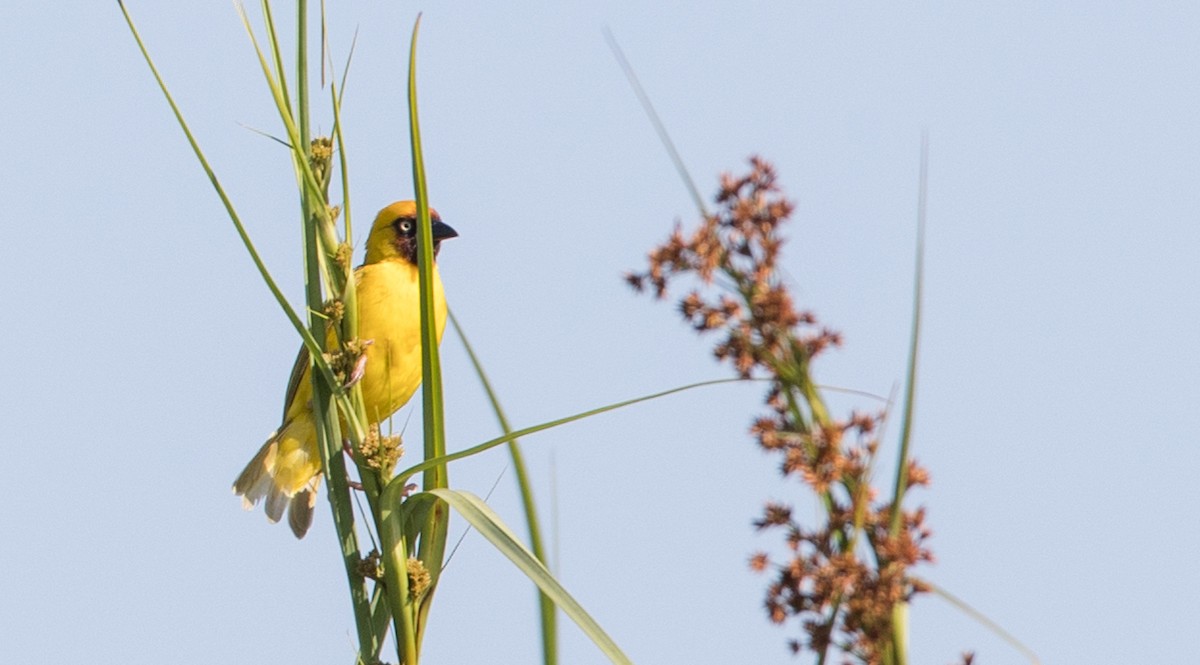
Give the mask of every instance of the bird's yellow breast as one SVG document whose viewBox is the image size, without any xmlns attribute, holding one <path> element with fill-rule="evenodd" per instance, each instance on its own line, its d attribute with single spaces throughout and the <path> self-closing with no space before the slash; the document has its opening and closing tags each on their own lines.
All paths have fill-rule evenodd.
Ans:
<svg viewBox="0 0 1200 665">
<path fill-rule="evenodd" d="M 360 383 L 367 417 L 372 422 L 379 422 L 391 415 L 410 399 L 422 380 L 418 268 L 405 260 L 395 259 L 364 265 L 355 270 L 359 333 L 359 339 L 372 342 L 366 349 L 366 367 Z M 287 410 L 285 421 L 290 421 L 310 409 L 311 387 L 309 375 L 306 371 Z M 434 304 L 437 334 L 439 342 L 444 331 L 447 310 L 440 276 L 434 268 Z"/>
<path fill-rule="evenodd" d="M 359 338 L 374 341 L 366 350 L 367 362 L 361 386 L 366 411 L 370 422 L 377 422 L 392 414 L 409 400 L 421 382 L 422 375 L 418 271 L 416 266 L 401 260 L 390 260 L 364 266 L 356 273 L 359 319 Z M 439 344 L 445 327 L 447 311 L 440 277 L 435 268 L 433 288 L 436 328 Z"/>
</svg>

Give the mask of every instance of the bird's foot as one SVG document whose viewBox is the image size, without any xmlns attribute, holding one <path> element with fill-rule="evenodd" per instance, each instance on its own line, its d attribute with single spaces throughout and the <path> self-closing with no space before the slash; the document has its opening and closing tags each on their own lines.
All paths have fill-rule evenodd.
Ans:
<svg viewBox="0 0 1200 665">
<path fill-rule="evenodd" d="M 373 344 L 374 340 L 369 339 L 361 341 L 361 347 L 360 354 L 356 360 L 349 376 L 343 388 L 348 389 L 352 387 L 362 379 L 364 375 L 368 358 L 365 352 L 366 348 Z"/>
</svg>

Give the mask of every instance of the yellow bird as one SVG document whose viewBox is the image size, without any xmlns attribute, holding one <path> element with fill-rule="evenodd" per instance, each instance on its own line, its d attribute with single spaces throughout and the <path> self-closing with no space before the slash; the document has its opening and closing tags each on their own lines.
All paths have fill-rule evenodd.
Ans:
<svg viewBox="0 0 1200 665">
<path fill-rule="evenodd" d="M 417 257 L 417 209 L 414 201 L 398 201 L 382 209 L 375 218 L 367 241 L 365 262 L 355 270 L 359 338 L 373 342 L 365 348 L 366 366 L 360 382 L 365 409 L 372 422 L 384 420 L 406 403 L 418 388 L 422 374 Z M 273 433 L 234 482 L 233 489 L 248 510 L 265 497 L 266 516 L 273 523 L 280 520 L 286 507 L 289 525 L 297 538 L 302 538 L 310 526 L 321 474 L 321 463 L 311 405 L 311 380 L 307 349 L 302 347 L 288 382 L 282 425 Z M 443 333 L 447 311 L 441 281 L 435 266 L 433 289 L 438 340 Z M 431 208 L 432 233 L 435 255 L 442 240 L 458 236 Z"/>
</svg>

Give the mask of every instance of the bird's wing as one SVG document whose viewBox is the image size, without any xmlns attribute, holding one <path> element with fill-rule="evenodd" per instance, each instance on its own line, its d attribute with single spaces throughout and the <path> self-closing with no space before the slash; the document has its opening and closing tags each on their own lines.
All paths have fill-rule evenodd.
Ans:
<svg viewBox="0 0 1200 665">
<path fill-rule="evenodd" d="M 283 410 L 283 416 L 282 421 L 286 422 L 289 409 L 296 394 L 310 362 L 308 347 L 302 344 L 291 372 L 288 383 Z"/>
<path fill-rule="evenodd" d="M 302 344 L 300 348 L 289 378 L 283 410 L 283 416 L 281 422 L 286 422 L 289 410 L 297 392 L 300 384 L 310 363 L 310 356 L 307 346 Z M 365 265 L 359 265 L 354 272 L 356 282 L 362 278 Z"/>
</svg>

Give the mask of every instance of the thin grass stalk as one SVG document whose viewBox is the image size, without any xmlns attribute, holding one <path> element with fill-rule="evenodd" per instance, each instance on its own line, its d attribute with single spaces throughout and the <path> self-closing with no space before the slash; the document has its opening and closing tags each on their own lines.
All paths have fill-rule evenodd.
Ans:
<svg viewBox="0 0 1200 665">
<path fill-rule="evenodd" d="M 339 156 L 339 167 L 341 179 L 342 199 L 342 215 L 344 227 L 344 234 L 343 246 L 348 250 L 352 245 L 349 200 L 350 202 L 348 167 L 344 137 L 342 132 L 340 108 L 341 100 L 336 82 L 330 82 L 331 106 L 334 117 L 334 126 L 333 143 Z M 347 313 L 354 312 L 355 316 L 344 316 L 342 320 L 342 339 L 346 341 L 356 339 L 358 335 L 357 302 L 354 271 L 349 268 L 349 258 L 347 254 L 347 264 L 339 263 L 337 267 L 342 273 L 343 286 L 338 296 L 342 301 Z M 366 422 L 365 412 L 361 412 L 362 422 Z"/>
<path fill-rule="evenodd" d="M 418 463 L 396 474 L 385 489 L 385 496 L 399 496 L 405 484 L 412 476 L 437 466 L 443 466 L 453 461 L 469 457 L 514 440 L 539 432 L 607 412 L 674 394 L 708 386 L 749 381 L 754 379 L 728 378 L 699 382 L 611 404 L 521 429 L 515 431 L 462 450 Z"/>
<path fill-rule="evenodd" d="M 311 334 L 304 321 L 286 298 L 269 272 L 257 251 L 231 201 L 197 142 L 174 99 L 153 62 L 123 2 L 117 2 L 148 66 L 188 142 L 219 197 L 242 242 L 264 282 L 308 350 L 314 356 L 317 371 L 331 383 L 335 381 L 332 371 L 321 355 L 324 348 Z M 250 28 L 247 18 L 239 5 L 239 10 L 249 32 Z M 270 84 L 272 77 L 263 60 L 264 69 Z"/>
<path fill-rule="evenodd" d="M 282 97 L 285 101 L 287 114 L 292 116 L 293 112 L 287 84 L 284 64 L 280 47 L 280 41 L 277 35 L 269 0 L 261 0 L 261 7 L 267 32 L 268 42 L 272 47 L 271 51 L 274 64 L 274 69 L 278 75 L 276 80 L 282 92 Z"/>
<path fill-rule="evenodd" d="M 928 132 L 922 132 L 919 179 L 917 244 L 914 273 L 913 316 L 901 428 L 899 452 L 889 527 L 889 533 L 894 537 L 902 528 L 902 501 L 908 487 L 909 455 L 915 401 L 923 293 L 924 250 L 926 217 L 928 169 Z M 900 602 L 893 607 L 892 622 L 892 645 L 894 649 L 892 661 L 895 665 L 907 665 L 908 617 L 908 603 Z"/>
<path fill-rule="evenodd" d="M 419 222 L 418 259 L 421 318 L 424 447 L 425 459 L 436 459 L 445 455 L 445 437 L 442 381 L 433 296 L 434 258 L 432 231 L 419 125 L 416 79 L 416 58 L 420 19 L 419 14 L 415 22 L 410 45 L 408 86 L 409 122 L 414 188 Z M 440 503 L 433 507 L 421 532 L 418 557 L 425 565 L 430 575 L 429 587 L 420 602 L 417 624 L 417 644 L 419 648 L 444 558 L 448 531 L 448 508 Z M 430 467 L 424 474 L 423 487 L 425 491 L 448 487 L 448 474 L 444 465 Z"/>
<path fill-rule="evenodd" d="M 313 338 L 305 323 L 284 295 L 265 265 L 231 201 L 197 142 L 173 97 L 166 86 L 123 3 L 119 1 L 118 5 L 148 66 L 189 144 L 219 197 L 244 246 L 265 284 L 310 353 L 314 355 L 316 370 L 330 382 L 334 383 L 334 376 L 328 364 L 321 356 L 324 347 Z M 242 14 L 249 31 L 248 18 Z"/>
<path fill-rule="evenodd" d="M 410 595 L 407 572 L 408 535 L 405 514 L 409 503 L 403 500 L 408 480 L 417 474 L 439 466 L 443 467 L 452 461 L 475 455 L 521 437 L 595 415 L 638 403 L 705 386 L 746 381 L 746 379 L 732 378 L 696 383 L 609 405 L 513 432 L 461 451 L 426 460 L 395 475 L 385 486 L 380 502 L 382 514 L 381 536 L 386 564 L 384 568 L 386 590 L 392 607 L 400 661 L 406 665 L 415 665 L 418 659 L 407 660 L 404 654 L 417 654 L 420 637 L 418 621 Z M 441 501 L 433 501 L 425 511 L 431 515 L 436 507 L 445 507 Z M 414 520 L 419 518 L 423 526 L 425 520 L 418 511 L 412 511 Z"/>
<path fill-rule="evenodd" d="M 413 177 L 419 220 L 418 262 L 420 281 L 419 289 L 422 324 L 421 328 L 423 351 L 423 415 L 427 420 L 425 427 L 426 459 L 439 457 L 444 451 L 444 420 L 440 366 L 433 297 L 433 278 L 434 262 L 432 233 L 419 124 L 416 81 L 416 50 L 420 19 L 419 15 L 412 34 L 408 88 Z M 429 489 L 446 486 L 446 468 L 434 466 L 425 475 L 425 483 Z"/>
<path fill-rule="evenodd" d="M 326 15 L 326 5 L 325 0 L 320 0 L 319 6 L 320 28 L 320 45 L 321 63 L 320 78 L 321 86 L 324 87 L 326 80 L 326 74 L 325 70 L 326 64 L 327 44 Z"/>
<path fill-rule="evenodd" d="M 328 340 L 327 320 L 320 314 L 324 309 L 326 280 L 336 283 L 345 279 L 329 278 L 326 266 L 326 279 L 322 278 L 322 267 L 325 262 L 322 252 L 322 239 L 329 231 L 321 227 L 332 224 L 328 217 L 327 188 L 328 177 L 322 176 L 319 182 L 312 174 L 312 161 L 308 88 L 307 1 L 297 0 L 297 13 L 295 133 L 292 152 L 301 191 L 300 199 L 304 241 L 305 292 L 311 333 L 316 340 Z M 359 657 L 364 660 L 376 651 L 380 640 L 375 634 L 366 582 L 359 569 L 362 554 L 358 544 L 341 443 L 342 439 L 337 410 L 333 401 L 333 386 L 313 372 L 313 411 L 327 489 L 327 494 L 346 572 L 359 646 Z M 355 313 L 349 310 L 343 320 L 350 319 L 349 326 L 353 329 Z M 276 34 L 272 26 L 267 34 L 273 41 Z M 278 42 L 272 44 L 272 52 L 279 53 Z M 291 116 L 284 106 L 280 114 Z M 330 242 L 325 241 L 325 252 Z"/>
<path fill-rule="evenodd" d="M 324 471 L 328 486 L 327 491 L 350 591 L 352 607 L 361 657 L 377 653 L 383 636 L 376 633 L 372 616 L 370 599 L 366 586 L 366 581 L 358 567 L 363 557 L 358 544 L 348 486 L 346 482 L 347 471 L 340 443 L 341 439 L 337 412 L 329 398 L 328 391 L 318 391 L 314 385 L 313 411 L 317 421 L 318 440 L 321 451 Z"/>
<path fill-rule="evenodd" d="M 542 563 L 536 559 L 500 518 L 484 501 L 471 493 L 444 488 L 418 494 L 410 498 L 410 503 L 418 506 L 435 502 L 450 504 L 481 535 L 542 590 L 553 597 L 557 605 L 605 655 L 614 665 L 633 665 L 630 660 L 613 640 L 562 586 Z"/>
<path fill-rule="evenodd" d="M 550 567 L 544 549 L 536 506 L 528 472 L 518 440 L 513 438 L 508 444 L 510 455 L 517 480 L 528 531 L 531 551 L 544 566 Z M 543 591 L 538 589 L 538 598 L 544 665 L 556 665 L 558 660 L 557 639 L 557 612 L 552 599 Z M 457 319 L 451 310 L 449 319 L 464 347 L 490 402 L 502 432 L 506 435 L 512 435 L 512 428 L 500 404 L 497 396 L 480 362 Z"/>
<path fill-rule="evenodd" d="M 809 375 L 807 363 L 800 363 L 794 385 L 798 385 L 811 417 L 809 431 L 826 427 L 830 419 L 819 390 Z M 824 624 L 831 632 L 837 621 L 843 599 L 840 594 L 833 600 Z M 834 498 L 831 488 L 818 494 L 826 514 L 831 516 L 834 512 Z M 789 397 L 792 415 L 798 423 L 804 422 L 803 410 L 791 395 L 791 391 L 786 391 Z M 850 551 L 844 531 L 838 530 L 832 533 L 840 551 L 845 552 Z M 817 652 L 817 665 L 825 665 L 831 644 L 827 643 Z M 780 370 L 780 374 L 787 373 Z"/>
<path fill-rule="evenodd" d="M 369 659 L 364 662 L 368 664 L 379 661 L 382 652 L 383 642 L 393 618 L 391 607 L 385 592 L 385 585 L 378 581 L 374 586 L 370 603 L 371 609 L 371 618 L 373 634 L 380 638 L 372 652 Z"/>
<path fill-rule="evenodd" d="M 336 495 L 345 495 L 344 512 L 334 509 L 335 528 L 348 535 L 354 557 L 346 561 L 352 596 L 367 608 L 361 613 L 356 601 L 356 619 L 360 640 L 359 660 L 364 663 L 377 662 L 389 608 L 397 626 L 398 651 L 404 665 L 415 665 L 419 655 L 420 633 L 429 605 L 429 591 L 414 599 L 409 588 L 406 565 L 411 543 L 419 536 L 426 560 L 439 562 L 444 556 L 447 507 L 441 499 L 418 502 L 414 510 L 404 511 L 404 483 L 389 483 L 384 494 L 389 500 L 379 509 L 380 530 L 389 564 L 383 568 L 388 584 L 377 585 L 368 599 L 363 576 L 356 571 L 360 560 L 348 491 L 338 491 L 338 484 L 345 488 L 346 473 L 340 444 L 344 433 L 357 449 L 366 430 L 355 414 L 354 402 L 362 402 L 340 385 L 323 354 L 332 330 L 323 316 L 324 294 L 354 293 L 353 275 L 341 262 L 333 260 L 339 248 L 328 201 L 329 168 L 323 163 L 319 178 L 313 171 L 307 90 L 306 25 L 306 2 L 298 5 L 298 101 L 293 107 L 286 86 L 275 29 L 265 0 L 264 5 L 275 68 L 268 63 L 241 4 L 237 6 L 287 130 L 301 196 L 303 234 L 305 241 L 305 286 L 309 323 L 308 328 L 283 296 L 263 264 L 230 202 L 158 73 L 123 3 L 118 2 L 129 26 L 166 99 L 266 283 L 309 349 L 314 383 L 314 414 L 332 504 L 337 504 Z M 449 456 L 444 454 L 444 420 L 440 402 L 441 382 L 437 359 L 437 336 L 432 324 L 432 240 L 415 105 L 415 68 L 410 69 L 411 130 L 414 141 L 414 174 L 423 233 L 422 277 L 426 348 L 433 352 L 432 371 L 427 373 L 436 389 L 433 408 L 425 411 L 436 432 L 426 476 L 444 484 Z M 567 595 L 571 617 L 595 624 Z M 552 578 L 534 580 L 543 588 L 560 588 Z M 409 528 L 403 513 L 410 512 L 423 524 Z M 350 338 L 354 327 L 338 330 L 342 344 Z M 340 116 L 340 96 L 332 89 L 335 116 Z M 417 29 L 415 25 L 409 66 L 414 65 Z M 339 432 L 339 414 L 345 417 L 346 433 Z M 528 432 L 578 419 L 570 417 Z M 616 405 L 579 416 L 584 417 L 622 406 Z M 599 644 L 612 642 L 605 636 L 592 638 Z M 430 565 L 431 577 L 440 572 L 440 565 Z M 433 487 L 431 498 L 448 489 Z"/>
<path fill-rule="evenodd" d="M 339 295 L 344 306 L 340 338 L 343 343 L 358 339 L 357 294 L 355 275 L 349 264 L 349 252 L 353 244 L 351 203 L 347 152 L 342 127 L 341 105 L 350 63 L 349 57 L 342 75 L 341 88 L 334 79 L 330 81 L 330 101 L 334 119 L 332 135 L 333 145 L 338 156 L 341 181 L 342 198 L 343 240 L 338 250 L 337 268 L 335 272 L 334 289 L 341 280 Z M 369 510 L 376 534 L 380 529 L 380 508 L 378 502 L 382 492 L 383 478 L 378 470 L 366 465 L 359 451 L 362 436 L 367 430 L 370 421 L 361 395 L 361 385 L 356 384 L 351 391 L 349 410 L 353 412 L 353 418 L 349 420 L 359 432 L 359 436 L 350 437 L 360 480 L 369 505 Z M 327 49 L 325 18 L 325 6 L 323 1 L 321 5 L 322 35 L 322 49 Z M 322 56 L 323 66 L 328 57 Z M 327 180 L 332 171 L 326 171 Z"/>
<path fill-rule="evenodd" d="M 297 14 L 297 53 L 296 57 L 298 128 L 304 146 L 308 146 L 309 132 L 308 76 L 307 57 L 307 0 L 296 0 Z M 305 153 L 309 151 L 304 148 Z"/>
<path fill-rule="evenodd" d="M 709 211 L 669 132 L 656 111 L 651 100 L 641 84 L 632 65 L 628 60 L 611 30 L 606 27 L 604 31 L 608 44 L 648 119 L 651 123 L 662 145 L 667 152 L 677 173 L 691 196 L 700 216 L 709 218 Z M 781 374 L 792 374 L 793 384 L 801 386 L 815 426 L 823 426 L 829 422 L 828 413 L 816 384 L 812 382 L 805 363 L 792 373 L 787 367 L 775 368 Z M 809 419 L 789 391 L 785 393 L 790 403 L 792 416 L 797 423 L 806 423 Z M 822 504 L 828 514 L 833 511 L 833 495 L 828 491 L 821 494 Z M 844 536 L 838 533 L 840 545 L 845 546 Z M 744 284 L 739 286 L 745 296 Z M 823 661 L 825 654 L 821 654 L 819 662 Z"/>
<path fill-rule="evenodd" d="M 292 139 L 293 157 L 301 192 L 301 204 L 305 243 L 306 297 L 314 339 L 328 339 L 327 325 L 321 314 L 325 302 L 323 284 L 335 292 L 345 292 L 347 285 L 353 293 L 353 279 L 341 265 L 331 267 L 326 259 L 336 245 L 328 203 L 329 164 L 323 164 L 320 179 L 313 174 L 309 121 L 307 50 L 307 3 L 302 1 L 297 4 L 297 101 L 293 132 L 292 114 L 288 112 L 286 88 L 282 82 L 275 97 L 286 102 L 280 109 Z M 358 546 L 341 443 L 343 437 L 334 403 L 335 393 L 342 392 L 332 381 L 323 381 L 314 373 L 314 414 L 330 503 L 346 569 L 360 645 L 360 657 L 377 652 L 382 639 L 375 633 L 370 617 L 370 604 L 364 579 L 359 570 L 361 551 Z M 356 327 L 356 311 L 352 300 L 343 318 L 343 324 L 353 331 Z M 272 51 L 278 57 L 280 51 L 273 25 L 268 25 L 268 34 L 272 39 Z M 361 431 L 361 425 L 356 422 L 353 431 Z M 342 330 L 341 340 L 349 339 Z M 280 71 L 277 80 L 284 79 Z"/>
<path fill-rule="evenodd" d="M 352 246 L 352 233 L 347 151 L 342 129 L 341 104 L 345 92 L 340 92 L 336 81 L 330 80 L 330 102 L 334 118 L 333 141 L 339 160 L 342 196 L 342 217 L 344 225 L 344 236 L 336 264 L 335 284 L 340 280 L 342 284 L 338 295 L 344 306 L 340 336 L 342 342 L 358 339 L 357 297 L 355 274 L 350 268 L 348 251 Z M 358 469 L 376 532 L 379 530 L 379 510 L 378 501 L 381 494 L 382 479 L 378 471 L 365 464 L 357 463 Z M 354 422 L 365 431 L 370 421 L 366 412 L 361 393 L 361 385 L 356 384 L 352 389 L 350 403 Z M 357 455 L 360 442 L 351 437 L 356 462 L 361 462 L 361 455 Z M 324 5 L 322 2 L 322 35 L 326 32 L 324 24 Z M 343 89 L 349 66 L 349 61 L 342 79 Z M 327 180 L 331 170 L 326 170 Z M 344 263 L 339 259 L 344 256 Z"/>
<path fill-rule="evenodd" d="M 260 66 L 271 91 L 294 153 L 298 151 L 306 152 L 308 148 L 308 141 L 301 138 L 296 119 L 287 111 L 289 104 L 282 90 L 276 82 L 276 76 L 266 58 L 256 36 L 243 6 L 238 4 L 237 9 L 260 62 Z M 335 235 L 332 231 L 333 225 L 328 207 L 324 205 L 311 206 L 309 213 L 318 215 L 324 223 L 318 229 L 318 237 L 325 255 L 332 256 L 336 254 L 338 243 Z M 304 194 L 312 197 L 316 201 L 324 201 L 323 188 L 313 172 L 307 159 L 295 159 L 294 165 L 298 170 L 298 183 Z M 324 345 L 318 345 L 322 350 Z M 297 148 L 302 143 L 303 147 Z"/>
<path fill-rule="evenodd" d="M 335 397 L 346 411 L 348 402 L 344 391 L 337 387 L 332 371 L 323 357 L 324 346 L 323 320 L 312 313 L 319 310 L 309 297 L 310 330 L 284 296 L 259 255 L 231 201 L 197 142 L 155 65 L 123 2 L 117 3 L 143 56 L 193 151 L 218 195 L 264 282 L 300 336 L 312 359 L 317 396 L 324 393 L 326 405 L 331 404 Z M 293 159 L 304 194 L 300 199 L 309 247 L 317 246 L 311 240 L 321 234 L 310 232 L 309 225 L 328 219 L 326 187 L 318 184 L 310 170 L 307 135 L 307 105 L 303 103 L 301 117 L 296 119 L 303 130 L 303 134 L 294 119 L 279 55 L 279 44 L 268 4 L 264 0 L 263 7 L 276 68 L 269 67 L 258 45 L 243 7 L 238 4 L 237 9 L 259 56 L 263 71 L 289 133 Z M 357 625 L 362 649 L 360 655 L 372 655 L 363 662 L 370 662 L 380 647 L 382 633 L 373 629 L 363 578 L 355 571 L 359 559 L 348 492 L 345 486 L 345 470 L 340 445 L 336 445 L 337 454 L 329 454 L 329 441 L 338 441 L 336 410 L 314 409 L 317 420 L 323 419 L 335 429 L 331 435 L 326 425 L 318 425 L 318 437 L 325 437 L 324 451 L 330 462 L 324 469 L 329 480 L 331 502 L 338 493 L 338 484 L 342 485 L 345 511 L 335 511 L 335 527 L 349 536 L 342 539 L 344 554 L 354 553 L 353 559 L 346 557 L 347 571 L 355 604 Z M 319 278 L 315 279 L 311 267 L 320 265 L 322 257 L 306 251 L 306 282 L 320 285 Z M 356 442 L 360 440 L 361 428 L 352 426 L 350 435 Z M 315 198 L 319 205 L 314 215 L 311 203 Z M 360 612 L 360 605 L 367 608 L 367 612 Z M 298 47 L 303 49 L 304 43 L 302 39 Z"/>
<path fill-rule="evenodd" d="M 945 589 L 927 580 L 920 580 L 930 589 L 933 594 L 938 596 L 965 614 L 979 623 L 999 637 L 1024 656 L 1033 665 L 1041 665 L 1041 661 L 1036 653 L 997 623 L 962 599 L 952 594 Z"/>
<path fill-rule="evenodd" d="M 699 214 L 705 218 L 709 218 L 709 212 L 699 191 L 669 133 L 640 82 L 635 71 L 623 52 L 611 30 L 604 28 L 605 37 L 626 78 L 671 160 L 676 171 L 691 196 Z M 807 366 L 801 366 L 793 375 L 794 383 L 801 386 L 815 427 L 823 426 L 830 420 L 818 388 L 808 375 Z M 792 416 L 797 423 L 808 423 L 804 410 L 789 391 L 784 391 L 790 404 Z M 827 514 L 832 514 L 834 501 L 831 491 L 821 492 L 820 499 Z M 833 604 L 826 622 L 828 626 L 834 626 L 841 604 L 839 597 Z M 817 665 L 824 665 L 828 651 L 828 645 L 817 654 Z M 847 544 L 843 533 L 839 532 L 835 535 L 844 551 Z M 855 524 L 856 533 L 862 529 L 860 521 Z M 781 374 L 786 373 L 788 368 L 777 368 Z"/>
<path fill-rule="evenodd" d="M 924 250 L 928 169 L 928 132 L 922 133 L 919 179 L 917 242 L 914 273 L 913 316 L 900 438 L 900 450 L 893 496 L 890 531 L 894 536 L 901 529 L 901 502 L 908 485 L 908 462 L 915 398 L 923 290 Z"/>
<path fill-rule="evenodd" d="M 119 0 L 118 4 L 145 61 L 202 168 L 220 199 L 237 233 L 265 284 L 307 348 L 318 356 L 322 347 L 311 335 L 304 322 L 291 305 L 271 275 L 248 234 L 234 206 L 200 147 L 153 61 L 123 2 Z M 326 363 L 321 362 L 317 369 L 332 379 L 332 373 Z"/>
<path fill-rule="evenodd" d="M 657 113 L 649 97 L 644 90 L 632 66 L 629 62 L 611 30 L 605 26 L 604 33 L 607 41 L 622 70 L 670 158 L 674 167 L 688 190 L 701 216 L 708 217 L 708 212 L 704 200 L 688 171 L 669 133 Z"/>
<path fill-rule="evenodd" d="M 380 540 L 381 538 L 385 594 L 390 608 L 399 662 L 403 665 L 417 665 L 418 657 L 415 607 L 409 586 L 408 567 L 409 544 L 404 532 L 402 502 L 403 484 L 397 487 L 393 481 L 385 489 L 381 499 Z"/>
<path fill-rule="evenodd" d="M 343 196 L 343 215 L 345 234 L 344 247 L 348 248 L 352 246 L 349 202 L 350 198 L 345 144 L 342 132 L 340 106 L 342 98 L 335 82 L 330 81 L 332 111 L 334 115 L 334 141 L 338 152 Z M 344 277 L 344 284 L 340 296 L 344 306 L 341 331 L 341 340 L 348 341 L 358 339 L 357 292 L 354 271 L 349 269 L 349 264 L 337 264 Z M 381 495 L 383 479 L 378 470 L 362 463 L 362 457 L 358 454 L 360 442 L 351 437 L 358 471 L 368 503 L 374 529 L 377 534 L 380 528 L 379 518 L 380 514 L 379 499 Z M 355 385 L 352 390 L 350 405 L 354 415 L 353 420 L 365 429 L 369 420 L 361 394 L 361 385 Z"/>
<path fill-rule="evenodd" d="M 793 420 L 804 431 L 822 428 L 832 423 L 819 388 L 812 380 L 803 354 L 794 354 L 795 365 L 778 365 L 772 369 L 783 382 L 800 391 L 804 404 L 797 400 L 791 390 L 783 390 Z M 675 145 L 638 78 L 611 31 L 605 27 L 605 36 L 614 55 L 680 177 L 689 192 L 700 215 L 707 220 L 709 212 Z M 893 631 L 891 650 L 885 657 L 890 665 L 905 665 L 907 658 L 907 604 L 901 603 L 893 608 Z M 898 468 L 897 495 L 892 514 L 892 532 L 896 533 L 895 524 L 900 516 L 899 497 L 907 483 L 907 441 L 909 420 L 906 413 L 903 441 L 904 447 Z M 862 509 L 856 513 L 853 536 L 848 539 L 840 529 L 834 533 L 840 552 L 853 551 L 863 527 Z M 843 599 L 837 595 L 823 624 L 832 630 L 836 623 Z M 834 497 L 830 489 L 818 494 L 826 514 L 832 515 L 834 511 Z M 915 374 L 915 350 L 917 330 L 914 322 L 914 350 L 910 367 L 909 386 L 911 391 Z M 817 665 L 824 665 L 831 645 L 827 643 L 817 653 Z M 924 172 L 925 164 L 923 155 L 922 167 L 921 222 L 923 229 L 924 211 Z M 842 486 L 854 498 L 867 488 L 853 487 L 843 481 Z M 749 295 L 740 282 L 737 287 L 744 297 Z M 907 404 L 911 405 L 911 395 Z"/>
<path fill-rule="evenodd" d="M 353 248 L 351 203 L 346 145 L 344 141 L 340 108 L 345 88 L 345 76 L 340 87 L 332 80 L 330 85 L 332 105 L 334 116 L 334 137 L 338 155 L 342 194 L 342 209 L 341 213 L 344 231 L 344 243 Z"/>
</svg>

